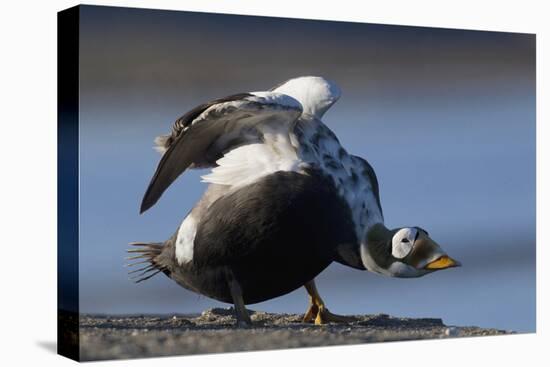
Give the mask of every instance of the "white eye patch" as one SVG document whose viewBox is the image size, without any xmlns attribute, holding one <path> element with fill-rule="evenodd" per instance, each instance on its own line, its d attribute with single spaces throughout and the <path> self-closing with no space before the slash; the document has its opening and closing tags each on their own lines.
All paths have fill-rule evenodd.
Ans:
<svg viewBox="0 0 550 367">
<path fill-rule="evenodd" d="M 418 232 L 416 228 L 403 228 L 394 234 L 392 241 L 392 255 L 396 258 L 401 259 L 407 256 L 413 248 L 414 242 Z"/>
</svg>

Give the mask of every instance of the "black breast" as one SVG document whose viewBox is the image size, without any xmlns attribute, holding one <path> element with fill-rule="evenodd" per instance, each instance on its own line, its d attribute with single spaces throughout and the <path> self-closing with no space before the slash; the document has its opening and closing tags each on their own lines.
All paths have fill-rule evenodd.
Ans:
<svg viewBox="0 0 550 367">
<path fill-rule="evenodd" d="M 213 298 L 227 302 L 231 302 L 227 285 L 222 280 L 223 269 L 230 268 L 243 290 L 245 303 L 256 303 L 288 293 L 314 278 L 337 257 L 336 246 L 345 243 L 357 243 L 348 206 L 338 195 L 331 181 L 315 170 L 304 174 L 280 171 L 222 197 L 212 204 L 201 220 L 196 233 L 193 262 L 177 273 L 188 286 L 194 290 Z"/>
</svg>

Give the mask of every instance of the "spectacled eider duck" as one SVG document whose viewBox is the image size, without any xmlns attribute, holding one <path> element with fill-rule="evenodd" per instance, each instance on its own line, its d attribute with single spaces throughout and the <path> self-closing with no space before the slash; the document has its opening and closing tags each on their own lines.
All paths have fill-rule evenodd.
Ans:
<svg viewBox="0 0 550 367">
<path fill-rule="evenodd" d="M 245 306 L 283 295 L 304 285 L 310 297 L 310 304 L 303 321 L 319 324 L 350 319 L 329 313 L 316 288 L 314 278 L 333 261 L 359 269 L 396 277 L 418 277 L 437 270 L 458 266 L 458 262 L 452 259 L 420 227 L 407 227 L 390 230 L 385 227 L 375 172 L 366 160 L 350 154 L 342 147 L 334 133 L 321 122 L 322 115 L 340 98 L 340 90 L 336 85 L 321 77 L 300 77 L 288 81 L 268 91 L 237 94 L 198 106 L 174 122 L 171 134 L 156 138 L 157 148 L 163 155 L 142 201 L 141 213 L 154 205 L 171 183 L 188 168 L 211 167 L 211 172 L 201 178 L 209 185 L 203 196 L 186 217 L 174 235 L 165 243 L 133 243 L 140 248 L 128 251 L 139 253 L 134 258 L 150 265 L 138 270 L 138 283 L 162 271 L 183 287 L 220 301 L 234 304 L 238 323 L 251 323 Z"/>
</svg>

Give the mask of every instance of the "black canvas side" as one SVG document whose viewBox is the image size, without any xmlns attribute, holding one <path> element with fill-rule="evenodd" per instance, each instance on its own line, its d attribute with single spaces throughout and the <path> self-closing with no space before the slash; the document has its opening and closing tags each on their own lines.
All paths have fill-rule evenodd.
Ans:
<svg viewBox="0 0 550 367">
<path fill-rule="evenodd" d="M 59 354 L 75 360 L 79 360 L 79 250 L 78 237 L 79 229 L 79 204 L 78 199 L 79 148 L 78 143 L 79 129 L 78 125 L 79 95 L 79 6 L 58 12 L 58 146 L 58 264 L 58 318 L 57 345 Z"/>
</svg>

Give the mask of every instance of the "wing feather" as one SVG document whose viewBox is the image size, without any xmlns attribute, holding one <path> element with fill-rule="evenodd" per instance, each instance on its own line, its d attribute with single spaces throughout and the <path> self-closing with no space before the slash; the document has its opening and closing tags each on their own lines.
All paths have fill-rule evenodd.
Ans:
<svg viewBox="0 0 550 367">
<path fill-rule="evenodd" d="M 186 169 L 196 167 L 211 167 L 216 166 L 216 161 L 229 151 L 239 146 L 262 141 L 261 133 L 256 129 L 261 124 L 274 121 L 279 124 L 287 124 L 289 129 L 302 112 L 302 107 L 298 101 L 284 94 L 273 92 L 257 92 L 250 94 L 239 94 L 217 100 L 197 107 L 186 114 L 175 122 L 171 135 L 156 140 L 166 149 L 160 161 L 143 198 L 140 210 L 141 214 L 154 205 L 165 191 Z"/>
</svg>

